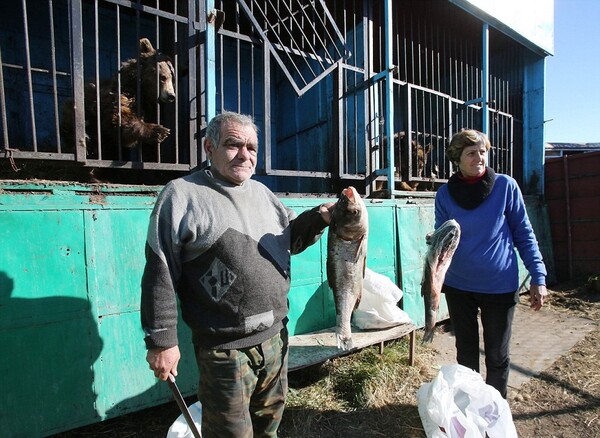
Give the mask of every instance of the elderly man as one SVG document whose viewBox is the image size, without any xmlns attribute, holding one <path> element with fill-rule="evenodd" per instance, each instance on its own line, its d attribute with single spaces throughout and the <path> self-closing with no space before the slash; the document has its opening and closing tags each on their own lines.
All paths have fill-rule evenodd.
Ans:
<svg viewBox="0 0 600 438">
<path fill-rule="evenodd" d="M 249 116 L 225 111 L 211 120 L 207 128 L 204 147 L 211 165 L 192 174 L 169 182 L 160 193 L 150 219 L 146 248 L 146 264 L 142 280 L 141 315 L 147 349 L 147 360 L 156 377 L 165 381 L 170 373 L 176 375 L 180 355 L 177 336 L 177 294 L 183 319 L 191 329 L 200 377 L 198 396 L 203 408 L 202 431 L 204 437 L 275 437 L 282 417 L 287 390 L 287 332 L 288 294 L 290 286 L 290 254 L 299 253 L 319 239 L 330 220 L 331 203 L 321 205 L 296 216 L 267 187 L 251 178 L 256 167 L 258 144 L 257 127 Z"/>
</svg>

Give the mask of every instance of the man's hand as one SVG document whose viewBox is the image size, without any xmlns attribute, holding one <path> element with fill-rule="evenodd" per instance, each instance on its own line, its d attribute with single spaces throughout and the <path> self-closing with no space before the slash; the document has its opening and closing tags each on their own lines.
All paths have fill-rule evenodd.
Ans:
<svg viewBox="0 0 600 438">
<path fill-rule="evenodd" d="M 181 356 L 178 346 L 174 346 L 166 349 L 163 348 L 151 349 L 147 351 L 146 359 L 149 364 L 150 369 L 154 370 L 154 375 L 161 380 L 166 381 L 168 378 L 170 372 L 173 376 L 177 376 L 177 366 Z"/>
<path fill-rule="evenodd" d="M 547 290 L 545 285 L 530 285 L 530 307 L 536 311 L 540 310 L 543 305 L 545 298 L 548 294 Z"/>
<path fill-rule="evenodd" d="M 334 202 L 329 202 L 331 203 L 327 203 L 320 205 L 319 211 L 324 222 L 328 224 L 332 223 L 331 222 L 332 213 L 335 207 L 336 203 Z"/>
</svg>

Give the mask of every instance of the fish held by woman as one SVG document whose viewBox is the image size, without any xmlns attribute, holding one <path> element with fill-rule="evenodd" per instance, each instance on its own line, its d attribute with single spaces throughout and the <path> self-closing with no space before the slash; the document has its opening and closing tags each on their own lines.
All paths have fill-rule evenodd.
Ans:
<svg viewBox="0 0 600 438">
<path fill-rule="evenodd" d="M 363 289 L 363 282 L 366 266 L 367 241 L 368 229 L 368 213 L 365 205 L 355 188 L 350 186 L 343 190 L 332 212 L 332 217 L 328 233 L 327 270 L 328 284 L 333 290 L 336 312 L 336 337 L 338 349 L 349 350 L 353 348 L 351 328 L 351 316 L 360 301 Z"/>
<path fill-rule="evenodd" d="M 428 250 L 425 259 L 421 289 L 421 294 L 424 298 L 425 310 L 425 330 L 422 343 L 430 343 L 433 339 L 442 288 L 446 273 L 451 263 L 455 251 L 460 241 L 461 229 L 459 223 L 452 219 L 445 222 L 437 229 L 432 233 L 427 236 Z"/>
</svg>

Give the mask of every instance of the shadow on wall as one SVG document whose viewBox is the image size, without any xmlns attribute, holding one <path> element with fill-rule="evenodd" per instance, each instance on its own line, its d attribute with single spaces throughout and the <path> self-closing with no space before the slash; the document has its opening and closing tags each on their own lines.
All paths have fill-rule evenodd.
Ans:
<svg viewBox="0 0 600 438">
<path fill-rule="evenodd" d="M 88 300 L 66 297 L 49 297 L 37 299 L 26 299 L 11 296 L 15 288 L 14 280 L 5 272 L 0 271 L 0 344 L 2 348 L 0 369 L 0 436 L 44 436 L 51 432 L 57 432 L 73 425 L 74 417 L 87 423 L 100 420 L 95 408 L 96 395 L 93 386 L 93 364 L 100 355 L 103 345 Z"/>
</svg>

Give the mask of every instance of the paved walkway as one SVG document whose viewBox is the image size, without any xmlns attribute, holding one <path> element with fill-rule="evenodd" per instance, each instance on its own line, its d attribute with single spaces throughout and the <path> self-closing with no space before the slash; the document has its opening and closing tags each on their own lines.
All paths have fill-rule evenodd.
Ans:
<svg viewBox="0 0 600 438">
<path fill-rule="evenodd" d="M 533 376 L 538 375 L 550 366 L 595 328 L 597 323 L 589 319 L 571 316 L 547 310 L 543 308 L 537 313 L 524 304 L 518 304 L 513 325 L 513 331 L 511 347 L 511 370 L 509 376 L 509 391 L 518 389 Z M 433 346 L 438 352 L 438 361 L 440 366 L 451 363 L 456 363 L 455 340 L 451 332 L 443 333 L 438 328 L 433 341 Z M 482 354 L 480 370 L 485 377 L 485 367 Z M 480 349 L 483 353 L 483 344 Z"/>
</svg>

